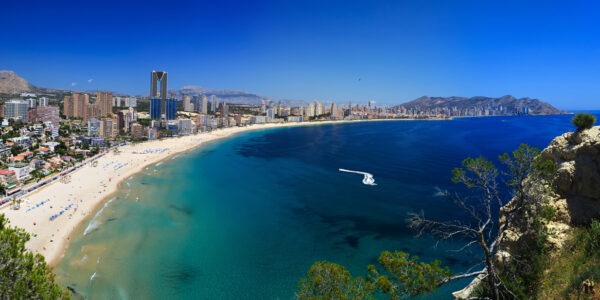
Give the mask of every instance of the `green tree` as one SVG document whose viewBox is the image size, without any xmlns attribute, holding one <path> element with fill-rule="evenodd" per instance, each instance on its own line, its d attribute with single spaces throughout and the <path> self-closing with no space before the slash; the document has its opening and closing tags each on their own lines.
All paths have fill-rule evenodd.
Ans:
<svg viewBox="0 0 600 300">
<path fill-rule="evenodd" d="M 15 143 L 15 144 L 12 145 L 11 150 L 12 155 L 17 155 L 23 151 L 23 147 Z"/>
<path fill-rule="evenodd" d="M 313 264 L 307 274 L 307 277 L 300 280 L 298 286 L 298 290 L 295 296 L 299 299 L 373 299 L 373 287 L 370 282 L 361 277 L 353 277 L 344 267 L 337 264 L 325 261 L 321 261 Z"/>
<path fill-rule="evenodd" d="M 42 255 L 38 254 L 34 254 L 25 250 L 25 244 L 30 238 L 29 234 L 22 229 L 8 226 L 8 221 L 3 214 L 0 217 L 0 294 L 2 298 L 11 299 L 69 299 L 69 292 L 63 291 L 54 281 L 54 275 L 51 268 L 46 264 Z"/>
<path fill-rule="evenodd" d="M 430 264 L 418 261 L 418 257 L 409 255 L 408 253 L 397 251 L 393 253 L 385 250 L 380 256 L 378 260 L 384 271 L 378 271 L 374 265 L 368 266 L 370 277 L 378 290 L 390 295 L 390 299 L 397 299 L 416 296 L 433 292 L 440 286 L 454 276 L 447 267 L 442 267 L 441 262 L 437 260 Z"/>
<path fill-rule="evenodd" d="M 577 126 L 577 132 L 579 132 L 583 130 L 591 128 L 595 123 L 597 118 L 593 115 L 588 113 L 577 113 L 574 117 L 571 122 L 573 125 Z"/>
</svg>

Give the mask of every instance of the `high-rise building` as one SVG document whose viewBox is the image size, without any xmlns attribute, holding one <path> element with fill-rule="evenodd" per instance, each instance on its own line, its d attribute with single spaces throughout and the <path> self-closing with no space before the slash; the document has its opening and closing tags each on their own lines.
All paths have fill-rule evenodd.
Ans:
<svg viewBox="0 0 600 300">
<path fill-rule="evenodd" d="M 153 119 L 158 120 L 156 119 L 161 119 L 161 99 L 159 98 L 153 98 L 151 99 L 150 100 L 150 118 Z"/>
<path fill-rule="evenodd" d="M 161 113 L 165 113 L 165 105 L 167 98 L 167 72 L 161 71 L 151 71 L 151 76 L 150 99 L 157 98 L 161 99 L 160 105 L 161 103 Z M 158 89 L 158 83 L 160 80 L 160 92 Z"/>
<path fill-rule="evenodd" d="M 200 104 L 200 109 L 199 111 L 204 114 L 208 114 L 208 100 L 206 96 L 205 95 L 201 95 L 201 100 L 199 104 Z M 214 95 L 213 96 L 214 98 Z"/>
<path fill-rule="evenodd" d="M 177 115 L 177 100 L 172 98 L 170 98 L 166 100 L 165 105 L 165 119 L 170 120 L 175 120 Z"/>
<path fill-rule="evenodd" d="M 211 95 L 211 112 L 216 113 L 217 111 L 217 102 L 216 97 L 215 95 Z"/>
<path fill-rule="evenodd" d="M 5 117 L 8 119 L 20 120 L 24 123 L 28 123 L 28 114 L 29 104 L 27 101 L 19 100 L 10 100 L 5 103 Z"/>
<path fill-rule="evenodd" d="M 323 105 L 319 102 L 316 100 L 313 102 L 315 103 L 314 106 L 315 111 L 314 114 L 316 116 L 322 115 L 323 113 Z"/>
<path fill-rule="evenodd" d="M 99 133 L 100 131 L 100 136 L 106 139 L 113 139 L 118 133 L 118 127 L 117 120 L 112 118 L 104 118 L 100 120 L 100 126 Z"/>
<path fill-rule="evenodd" d="M 275 115 L 274 109 L 272 108 L 270 108 L 266 110 L 266 115 L 268 120 L 270 120 L 274 119 Z"/>
<path fill-rule="evenodd" d="M 85 120 L 87 119 L 88 115 L 89 95 L 85 94 L 79 94 L 75 93 L 70 96 L 64 96 L 64 115 L 68 118 L 82 118 Z"/>
<path fill-rule="evenodd" d="M 112 100 L 112 93 L 110 92 L 104 92 L 99 91 L 97 94 L 96 105 L 100 108 L 100 112 L 101 116 L 108 116 L 112 114 L 113 101 Z"/>
<path fill-rule="evenodd" d="M 266 104 L 265 100 L 262 100 L 261 103 L 261 113 L 265 113 L 266 111 Z"/>
<path fill-rule="evenodd" d="M 331 106 L 330 107 L 330 117 L 336 118 L 338 117 L 337 112 L 337 106 L 335 102 L 332 102 Z"/>
<path fill-rule="evenodd" d="M 183 94 L 182 97 L 184 109 L 185 112 L 192 112 L 194 111 L 194 107 L 191 101 L 191 99 L 189 95 Z"/>
<path fill-rule="evenodd" d="M 144 137 L 145 133 L 144 126 L 140 124 L 136 123 L 135 123 L 131 125 L 131 135 L 134 139 L 138 139 Z"/>
</svg>

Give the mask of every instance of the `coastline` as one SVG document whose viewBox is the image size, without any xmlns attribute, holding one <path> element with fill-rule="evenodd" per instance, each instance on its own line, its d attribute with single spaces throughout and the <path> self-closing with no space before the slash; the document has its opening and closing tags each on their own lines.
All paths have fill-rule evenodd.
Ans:
<svg viewBox="0 0 600 300">
<path fill-rule="evenodd" d="M 260 124 L 243 127 L 232 127 L 186 136 L 126 145 L 119 148 L 120 153 L 110 152 L 98 159 L 98 166 L 92 167 L 90 163 L 70 174 L 72 179 L 67 183 L 56 181 L 28 195 L 21 204 L 21 209 L 13 210 L 8 205 L 0 210 L 10 221 L 10 225 L 22 228 L 31 235 L 31 239 L 26 245 L 27 250 L 44 255 L 47 263 L 52 267 L 56 266 L 64 254 L 74 231 L 96 214 L 107 201 L 116 193 L 123 182 L 141 171 L 148 166 L 159 162 L 178 154 L 192 150 L 201 146 L 208 142 L 230 137 L 240 133 L 256 130 L 290 127 L 380 121 L 408 121 L 412 119 L 379 119 L 375 120 L 358 120 L 268 124 Z M 140 154 L 147 149 L 161 149 L 152 153 Z M 52 221 L 49 217 L 59 214 L 60 210 L 64 212 Z"/>
</svg>

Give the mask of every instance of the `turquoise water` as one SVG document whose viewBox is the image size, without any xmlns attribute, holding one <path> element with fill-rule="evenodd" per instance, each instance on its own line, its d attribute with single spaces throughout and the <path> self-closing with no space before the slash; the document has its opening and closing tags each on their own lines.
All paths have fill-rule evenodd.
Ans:
<svg viewBox="0 0 600 300">
<path fill-rule="evenodd" d="M 429 217 L 441 219 L 461 218 L 452 205 L 434 196 L 435 187 L 454 188 L 450 181 L 450 171 L 468 156 L 484 155 L 493 158 L 524 143 L 543 148 L 556 136 L 573 128 L 568 121 L 572 116 L 543 116 L 537 117 L 506 117 L 468 118 L 449 121 L 418 121 L 372 122 L 287 128 L 244 133 L 232 138 L 215 142 L 152 166 L 129 179 L 97 215 L 75 233 L 64 257 L 56 269 L 59 282 L 73 289 L 78 295 L 92 299 L 153 299 L 176 298 L 219 299 L 292 299 L 298 281 L 316 260 L 327 260 L 345 265 L 355 275 L 365 275 L 367 265 L 375 262 L 382 250 L 402 250 L 418 255 L 425 260 L 440 259 L 456 273 L 468 269 L 476 259 L 470 254 L 448 252 L 463 245 L 460 240 L 436 244 L 430 237 L 415 238 L 405 221 L 408 212 L 424 211 Z M 362 175 L 338 172 L 339 168 L 373 173 L 377 186 L 362 185 Z M 464 285 L 463 281 L 445 287 L 432 297 L 447 299 L 450 291 Z"/>
</svg>

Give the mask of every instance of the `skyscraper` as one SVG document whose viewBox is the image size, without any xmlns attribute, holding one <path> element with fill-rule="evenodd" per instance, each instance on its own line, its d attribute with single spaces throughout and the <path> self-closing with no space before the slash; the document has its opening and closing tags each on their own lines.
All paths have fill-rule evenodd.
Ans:
<svg viewBox="0 0 600 300">
<path fill-rule="evenodd" d="M 64 109 L 63 114 L 68 118 L 82 118 L 85 120 L 87 120 L 88 115 L 89 95 L 85 94 L 79 94 L 75 93 L 70 96 L 64 96 Z"/>
<path fill-rule="evenodd" d="M 150 99 L 156 98 L 160 98 L 161 108 L 161 113 L 165 111 L 165 104 L 167 97 L 167 72 L 161 71 L 151 71 L 151 76 Z M 158 89 L 158 83 L 160 80 L 160 95 Z"/>
<path fill-rule="evenodd" d="M 184 94 L 183 93 L 182 98 L 184 105 L 184 111 L 186 112 L 190 112 L 194 111 L 194 108 L 189 95 Z"/>
<path fill-rule="evenodd" d="M 206 96 L 205 95 L 201 95 L 200 110 L 200 112 L 204 114 L 208 114 L 208 100 Z M 214 95 L 213 96 L 214 98 Z"/>
<path fill-rule="evenodd" d="M 153 119 L 160 119 L 161 117 L 161 99 L 159 98 L 154 98 L 150 99 L 150 118 Z"/>
<path fill-rule="evenodd" d="M 165 119 L 170 120 L 175 120 L 177 115 L 177 100 L 173 98 L 167 98 L 165 102 Z"/>
<path fill-rule="evenodd" d="M 216 113 L 217 111 L 217 102 L 216 97 L 215 95 L 211 95 L 211 112 Z"/>
<path fill-rule="evenodd" d="M 28 114 L 29 104 L 27 101 L 19 100 L 10 100 L 5 103 L 5 117 L 8 119 L 16 119 L 20 120 L 24 123 L 28 123 Z"/>
<path fill-rule="evenodd" d="M 108 116 L 112 114 L 113 101 L 112 100 L 112 93 L 110 92 L 104 92 L 98 91 L 97 93 L 97 97 L 96 101 L 97 105 L 99 108 L 101 116 Z"/>
</svg>

